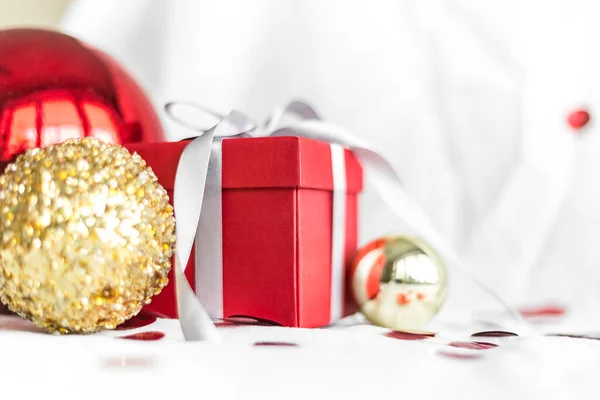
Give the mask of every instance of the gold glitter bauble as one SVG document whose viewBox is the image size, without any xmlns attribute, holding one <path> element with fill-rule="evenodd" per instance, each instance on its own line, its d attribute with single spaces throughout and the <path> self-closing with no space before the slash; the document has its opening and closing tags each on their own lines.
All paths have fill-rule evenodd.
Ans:
<svg viewBox="0 0 600 400">
<path fill-rule="evenodd" d="M 41 149 L 32 149 L 19 156 L 14 163 L 9 165 L 0 181 L 0 299 L 13 311 L 48 331 L 58 333 L 89 333 L 114 328 L 139 312 L 166 284 L 175 242 L 173 209 L 169 203 L 167 194 L 152 171 L 137 154 L 131 155 L 124 147 L 104 143 L 96 139 L 87 138 L 68 141 Z"/>
<path fill-rule="evenodd" d="M 447 289 L 446 269 L 436 252 L 426 243 L 419 239 L 407 236 L 395 235 L 374 240 L 360 249 L 352 266 L 352 289 L 355 299 L 364 315 L 376 325 L 396 330 L 417 330 L 422 328 L 438 313 L 444 302 Z"/>
</svg>

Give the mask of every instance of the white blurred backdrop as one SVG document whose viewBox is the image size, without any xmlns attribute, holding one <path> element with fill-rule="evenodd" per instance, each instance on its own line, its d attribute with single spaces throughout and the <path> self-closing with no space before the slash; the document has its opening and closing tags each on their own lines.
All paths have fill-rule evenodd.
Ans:
<svg viewBox="0 0 600 400">
<path fill-rule="evenodd" d="M 599 69 L 600 7 L 596 0 L 555 1 L 409 0 L 348 1 L 188 0 L 171 1 L 149 0 L 74 0 L 57 28 L 107 51 L 123 63 L 145 87 L 158 109 L 168 100 L 193 100 L 222 112 L 236 107 L 261 121 L 275 108 L 296 97 L 312 103 L 324 118 L 352 130 L 378 148 L 394 165 L 411 196 L 426 212 L 447 241 L 496 288 L 513 303 L 558 301 L 577 305 L 577 310 L 593 310 L 600 300 L 600 251 L 600 139 L 595 117 L 600 112 Z M 361 243 L 388 232 L 403 232 L 402 221 L 394 220 L 367 186 L 361 209 Z M 589 111 L 592 121 L 581 129 L 574 129 L 566 119 L 575 110 Z M 164 120 L 170 138 L 177 139 L 190 134 Z"/>
</svg>

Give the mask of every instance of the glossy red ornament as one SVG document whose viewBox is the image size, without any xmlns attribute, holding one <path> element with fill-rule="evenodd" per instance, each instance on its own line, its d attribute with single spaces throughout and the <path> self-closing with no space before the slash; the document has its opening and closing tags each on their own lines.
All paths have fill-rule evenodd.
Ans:
<svg viewBox="0 0 600 400">
<path fill-rule="evenodd" d="M 162 141 L 164 137 L 159 119 L 149 100 L 139 85 L 116 61 L 106 54 L 62 33 L 38 29 L 0 30 L 0 163 L 5 164 L 12 160 L 20 153 L 30 148 L 59 143 L 67 139 L 93 136 L 112 143 L 122 143 Z"/>
</svg>

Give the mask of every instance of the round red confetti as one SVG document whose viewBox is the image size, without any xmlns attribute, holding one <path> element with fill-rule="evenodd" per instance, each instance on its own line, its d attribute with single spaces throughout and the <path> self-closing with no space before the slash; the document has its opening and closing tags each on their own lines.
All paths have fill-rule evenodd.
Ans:
<svg viewBox="0 0 600 400">
<path fill-rule="evenodd" d="M 558 306 L 542 306 L 538 307 L 522 309 L 518 312 L 525 318 L 548 317 L 561 317 L 565 315 L 566 311 L 564 307 Z"/>
<path fill-rule="evenodd" d="M 440 350 L 436 353 L 445 357 L 459 359 L 467 360 L 468 359 L 476 359 L 481 357 L 483 353 L 477 352 L 457 352 L 444 350 Z"/>
<path fill-rule="evenodd" d="M 15 315 L 16 316 L 5 316 L 0 319 L 0 331 L 5 330 L 26 332 L 45 333 L 43 329 L 39 328 L 29 321 L 21 318 Z"/>
<path fill-rule="evenodd" d="M 233 315 L 226 318 L 221 318 L 220 321 L 227 323 L 235 324 L 240 325 L 246 325 L 269 326 L 282 326 L 281 324 L 274 321 L 256 317 L 239 315 Z"/>
<path fill-rule="evenodd" d="M 109 367 L 116 368 L 144 367 L 151 366 L 154 362 L 154 358 L 142 357 L 120 356 L 122 357 L 112 357 L 104 359 L 103 362 L 104 366 Z"/>
<path fill-rule="evenodd" d="M 1 303 L 0 304 L 0 315 L 8 315 L 13 314 L 8 308 L 7 306 Z"/>
<path fill-rule="evenodd" d="M 545 336 L 558 337 L 564 337 L 578 339 L 599 340 L 600 340 L 600 333 L 598 334 L 574 334 L 554 333 L 550 333 L 552 334 L 548 334 Z"/>
<path fill-rule="evenodd" d="M 121 339 L 135 340 L 144 341 L 153 341 L 162 339 L 165 335 L 163 332 L 155 331 L 150 331 L 148 332 L 141 332 L 119 337 Z"/>
<path fill-rule="evenodd" d="M 452 347 L 468 349 L 477 350 L 484 350 L 492 348 L 497 347 L 497 345 L 492 343 L 484 342 L 469 342 L 453 341 L 455 342 L 450 342 L 448 345 Z"/>
<path fill-rule="evenodd" d="M 574 111 L 568 115 L 567 120 L 568 124 L 574 129 L 578 130 L 582 128 L 589 123 L 590 119 L 590 115 L 588 111 L 581 109 Z"/>
<path fill-rule="evenodd" d="M 224 327 L 235 327 L 240 325 L 241 324 L 237 324 L 227 321 L 218 321 L 214 322 L 214 325 L 219 328 Z"/>
<path fill-rule="evenodd" d="M 116 330 L 127 330 L 134 329 L 146 326 L 151 324 L 155 322 L 159 318 L 168 319 L 168 317 L 162 314 L 156 312 L 141 310 L 138 314 L 117 327 Z"/>
<path fill-rule="evenodd" d="M 515 333 L 506 331 L 482 331 L 484 332 L 480 332 L 470 335 L 473 337 L 514 337 L 519 336 Z"/>
<path fill-rule="evenodd" d="M 385 334 L 385 336 L 391 338 L 401 340 L 424 340 L 430 338 L 435 337 L 435 333 L 417 333 L 402 331 L 392 331 Z"/>
<path fill-rule="evenodd" d="M 264 341 L 266 342 L 255 342 L 253 346 L 262 347 L 278 346 L 283 347 L 297 347 L 298 345 L 294 343 L 288 342 L 270 342 Z"/>
<path fill-rule="evenodd" d="M 116 330 L 129 330 L 138 328 L 146 326 L 151 324 L 155 322 L 157 318 L 149 319 L 150 318 L 145 319 L 141 319 L 133 317 L 133 318 L 126 321 L 122 324 L 117 327 Z"/>
</svg>

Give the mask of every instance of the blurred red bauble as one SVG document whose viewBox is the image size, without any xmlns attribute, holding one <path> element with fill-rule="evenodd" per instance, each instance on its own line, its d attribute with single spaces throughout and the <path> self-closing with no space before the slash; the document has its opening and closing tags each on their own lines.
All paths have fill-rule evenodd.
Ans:
<svg viewBox="0 0 600 400">
<path fill-rule="evenodd" d="M 149 100 L 137 83 L 117 62 L 104 53 L 66 35 L 56 32 L 38 29 L 0 30 L 0 163 L 4 165 L 12 160 L 20 153 L 30 148 L 59 143 L 67 139 L 93 136 L 111 143 L 151 142 L 165 139 L 159 119 Z"/>
</svg>

